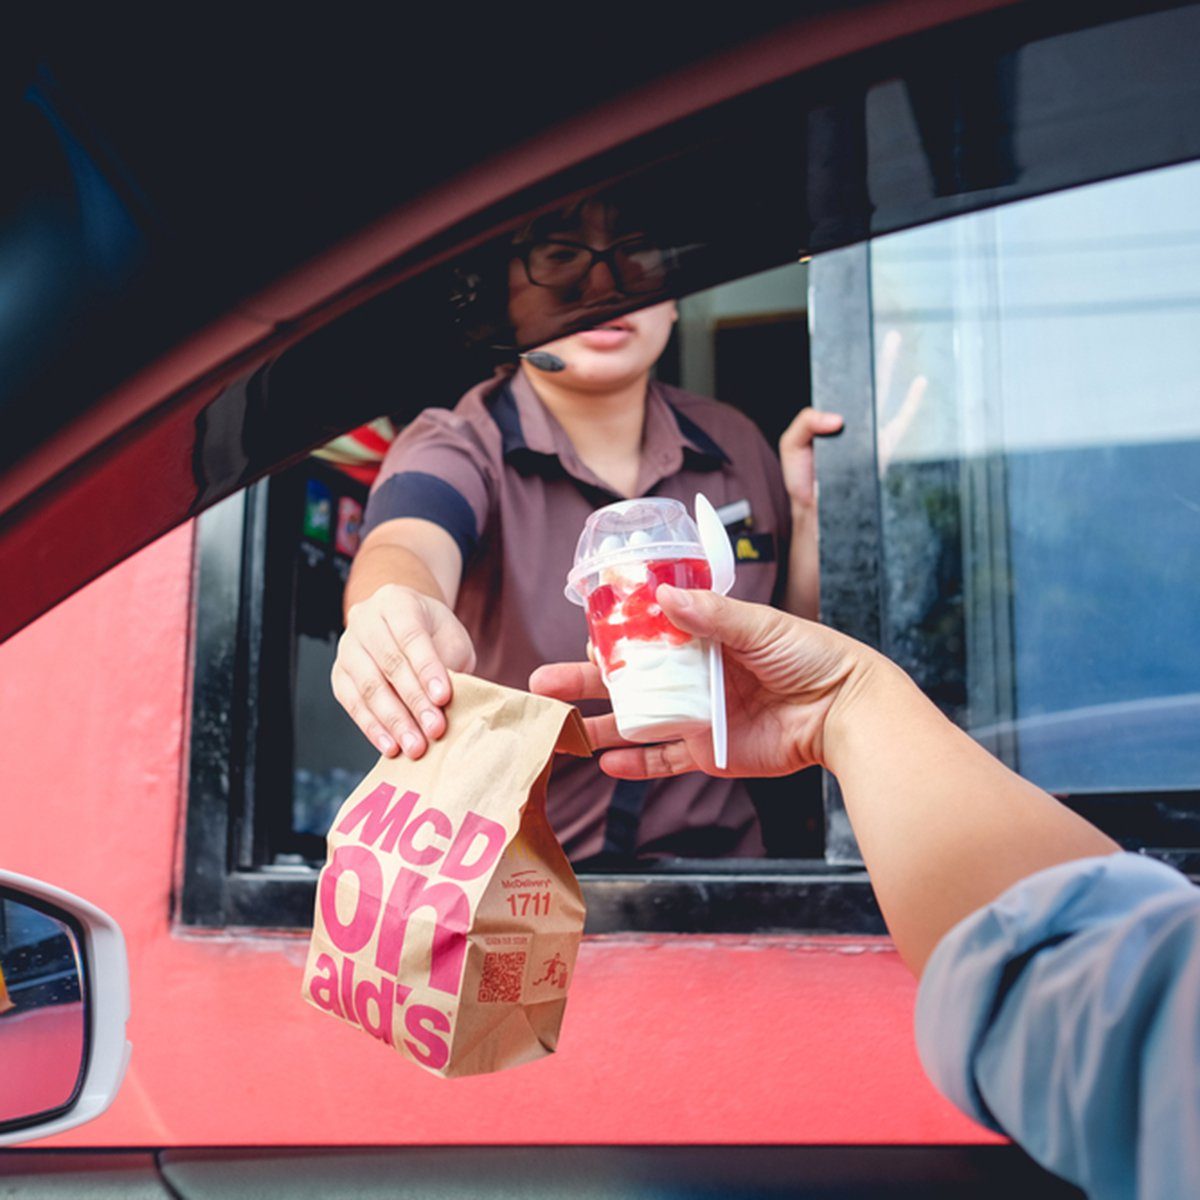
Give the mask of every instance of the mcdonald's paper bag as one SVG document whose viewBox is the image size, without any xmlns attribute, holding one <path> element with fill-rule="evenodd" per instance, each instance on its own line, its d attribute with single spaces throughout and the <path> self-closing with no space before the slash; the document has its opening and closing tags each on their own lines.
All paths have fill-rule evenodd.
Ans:
<svg viewBox="0 0 1200 1200">
<path fill-rule="evenodd" d="M 318 881 L 313 932 L 302 987 L 306 1001 L 369 1035 L 429 1071 L 447 1077 L 493 1072 L 539 1058 L 555 1050 L 585 915 L 582 892 L 545 815 L 546 787 L 555 750 L 583 756 L 591 753 L 579 714 L 566 704 L 456 674 L 447 731 L 419 760 L 382 758 L 341 807 L 329 832 L 327 860 Z"/>
</svg>

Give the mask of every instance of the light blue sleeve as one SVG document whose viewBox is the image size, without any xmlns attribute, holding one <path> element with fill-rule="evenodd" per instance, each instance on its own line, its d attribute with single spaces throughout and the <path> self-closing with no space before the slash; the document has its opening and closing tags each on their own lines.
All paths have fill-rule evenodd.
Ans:
<svg viewBox="0 0 1200 1200">
<path fill-rule="evenodd" d="M 1148 1200 L 1200 1197 L 1200 891 L 1173 869 L 1137 855 L 1119 854 L 1061 864 L 1022 881 L 948 932 L 928 962 L 917 997 L 916 1034 L 923 1065 L 937 1087 L 967 1114 L 1012 1138 L 1043 1166 L 1086 1190 L 1092 1200 L 1133 1197 Z"/>
</svg>

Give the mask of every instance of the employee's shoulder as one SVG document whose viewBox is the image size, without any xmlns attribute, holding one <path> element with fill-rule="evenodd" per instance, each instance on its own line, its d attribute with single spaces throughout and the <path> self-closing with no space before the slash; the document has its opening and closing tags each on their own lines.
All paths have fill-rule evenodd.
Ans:
<svg viewBox="0 0 1200 1200">
<path fill-rule="evenodd" d="M 670 385 L 660 384 L 665 399 L 680 414 L 698 426 L 733 458 L 737 450 L 752 445 L 757 449 L 768 444 L 757 424 L 742 411 L 729 404 Z M 722 438 L 732 443 L 727 446 Z"/>
<path fill-rule="evenodd" d="M 430 441 L 461 441 L 486 450 L 499 449 L 499 431 L 489 411 L 489 394 L 477 388 L 467 393 L 451 408 L 432 406 L 423 410 L 401 431 L 398 440 L 409 445 Z"/>
</svg>

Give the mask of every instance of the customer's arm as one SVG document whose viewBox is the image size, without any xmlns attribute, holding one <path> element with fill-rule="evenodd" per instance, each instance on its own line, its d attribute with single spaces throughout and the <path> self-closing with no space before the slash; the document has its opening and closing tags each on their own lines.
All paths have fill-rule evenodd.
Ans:
<svg viewBox="0 0 1200 1200">
<path fill-rule="evenodd" d="M 1118 851 L 1116 843 L 1039 788 L 1014 774 L 944 717 L 900 669 L 881 656 L 868 654 L 833 706 L 824 733 L 823 764 L 839 778 L 851 822 L 889 929 L 905 962 L 919 975 L 940 938 L 956 923 L 1032 873 L 1064 861 Z"/>
<path fill-rule="evenodd" d="M 1200 893 L 1181 873 L 1139 854 L 1109 854 L 1061 863 L 1023 879 L 952 928 L 939 943 L 925 968 L 917 998 L 916 1035 L 922 1064 L 939 1090 L 973 1118 L 1010 1136 L 1041 1164 L 1086 1190 L 1089 1197 L 1168 1200 L 1200 1194 Z"/>
<path fill-rule="evenodd" d="M 818 762 L 837 773 L 873 884 L 899 951 L 921 978 L 915 1026 L 923 1065 L 940 1090 L 974 1118 L 1010 1135 L 1038 1161 L 1100 1199 L 1134 1196 L 1167 1200 L 1200 1194 L 1200 892 L 1175 870 L 1137 855 L 1119 853 L 1110 839 L 1031 784 L 1015 776 L 944 719 L 900 670 L 867 648 L 820 626 L 703 593 L 658 589 L 662 608 L 681 629 L 725 641 L 730 712 L 730 774 L 779 774 Z M 606 772 L 638 778 L 714 767 L 706 737 L 659 746 L 610 748 L 600 759 Z M 598 693 L 598 675 L 579 663 L 542 668 L 530 683 L 567 699 Z M 611 718 L 592 718 L 589 727 L 596 745 L 618 746 Z"/>
<path fill-rule="evenodd" d="M 903 959 L 918 975 L 937 942 L 953 925 L 1027 875 L 1059 862 L 1118 850 L 1114 842 L 1040 789 L 1016 776 L 945 719 L 898 667 L 865 646 L 827 628 L 765 608 L 698 592 L 662 587 L 657 596 L 667 616 L 684 631 L 724 642 L 728 666 L 730 763 L 727 775 L 779 775 L 819 762 L 836 774 L 885 919 Z M 714 769 L 707 735 L 667 745 L 611 749 L 600 758 L 603 769 L 614 776 L 634 778 Z M 534 689 L 566 699 L 604 695 L 597 671 L 580 663 L 542 668 L 530 682 Z M 618 744 L 610 717 L 592 720 L 593 737 L 600 746 Z"/>
</svg>

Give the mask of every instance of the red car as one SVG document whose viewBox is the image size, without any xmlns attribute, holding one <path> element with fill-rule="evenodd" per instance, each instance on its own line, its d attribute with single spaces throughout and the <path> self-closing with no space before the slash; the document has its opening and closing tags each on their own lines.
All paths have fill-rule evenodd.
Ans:
<svg viewBox="0 0 1200 1200">
<path fill-rule="evenodd" d="M 845 414 L 846 433 L 820 447 L 822 619 L 886 650 L 992 751 L 1123 841 L 1196 873 L 1200 860 L 1200 649 L 1193 596 L 1200 573 L 1200 357 L 1200 3 L 878 2 L 802 5 L 802 12 L 596 14 L 592 31 L 530 14 L 415 18 L 393 31 L 340 14 L 334 26 L 140 29 L 136 44 L 108 12 L 47 29 L 6 67 L 8 137 L 0 225 L 0 866 L 81 894 L 120 923 L 130 950 L 132 1059 L 111 1109 L 35 1148 L 0 1152 L 0 1183 L 79 1193 L 103 1177 L 134 1195 L 366 1193 L 526 1193 L 891 1196 L 1075 1195 L 938 1097 L 919 1069 L 910 1029 L 915 986 L 887 941 L 833 779 L 762 781 L 755 794 L 769 856 L 758 861 L 695 859 L 583 877 L 589 921 L 558 1054 L 523 1071 L 450 1083 L 424 1076 L 302 1004 L 298 988 L 328 817 L 375 757 L 328 693 L 343 585 L 372 468 L 395 429 L 538 344 L 659 298 L 678 298 L 681 318 L 659 375 L 742 408 L 773 438 L 807 402 Z M 566 304 L 517 321 L 504 286 L 516 235 L 536 217 L 595 195 L 622 211 L 650 247 L 648 289 L 585 312 Z M 0 968 L 55 1002 L 85 1006 L 94 979 L 52 989 L 27 954 L 10 968 L 0 939 Z M 12 1082 L 0 1133 L 49 1109 Z M 46 961 L 71 974 L 67 944 L 49 939 Z"/>
</svg>

